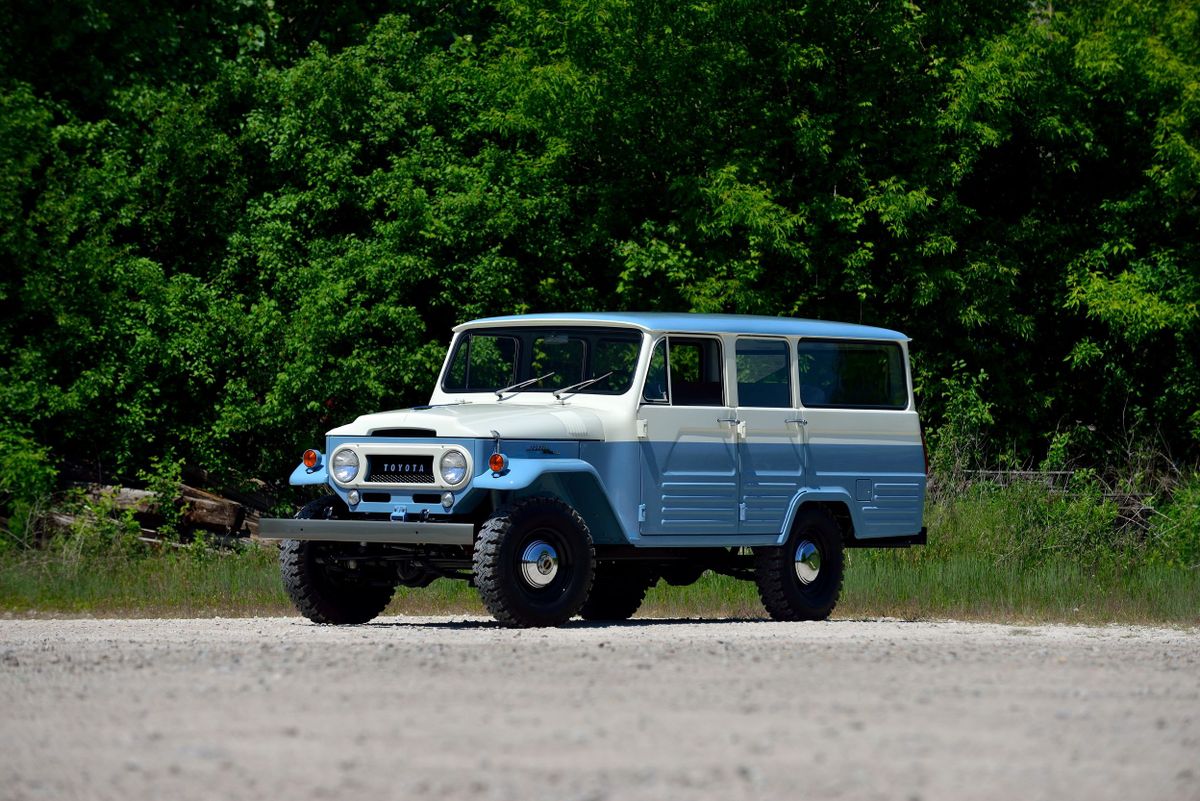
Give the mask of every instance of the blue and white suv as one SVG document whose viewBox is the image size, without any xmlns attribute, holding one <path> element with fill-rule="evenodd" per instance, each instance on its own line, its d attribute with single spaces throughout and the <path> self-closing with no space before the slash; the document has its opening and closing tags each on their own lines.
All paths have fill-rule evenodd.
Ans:
<svg viewBox="0 0 1200 801">
<path fill-rule="evenodd" d="M 911 386 L 906 337 L 895 331 L 842 323 L 770 317 L 622 312 L 524 315 L 477 320 L 458 326 L 428 406 L 370 414 L 328 432 L 324 450 L 309 450 L 291 478 L 293 485 L 326 485 L 332 493 L 305 506 L 294 519 L 262 520 L 261 534 L 280 539 L 283 583 L 302 614 L 319 623 L 364 623 L 382 612 L 398 585 L 424 586 L 440 576 L 473 581 L 489 611 L 502 623 L 519 626 L 557 626 L 577 614 L 589 620 L 622 620 L 634 614 L 655 582 L 691 583 L 707 570 L 756 581 L 766 610 L 777 620 L 824 619 L 838 602 L 845 547 L 897 547 L 924 543 L 925 453 Z"/>
</svg>

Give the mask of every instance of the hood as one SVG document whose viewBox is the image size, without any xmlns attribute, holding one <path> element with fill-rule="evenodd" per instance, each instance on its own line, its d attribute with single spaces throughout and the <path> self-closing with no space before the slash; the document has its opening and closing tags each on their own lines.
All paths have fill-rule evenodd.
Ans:
<svg viewBox="0 0 1200 801">
<path fill-rule="evenodd" d="M 498 404 L 461 404 L 381 412 L 362 416 L 351 423 L 328 431 L 327 436 L 367 436 L 380 429 L 430 429 L 440 437 L 473 438 L 491 438 L 495 430 L 503 439 L 581 439 L 604 440 L 604 429 L 601 420 L 595 413 L 585 409 L 572 409 L 559 406 L 538 406 Z"/>
</svg>

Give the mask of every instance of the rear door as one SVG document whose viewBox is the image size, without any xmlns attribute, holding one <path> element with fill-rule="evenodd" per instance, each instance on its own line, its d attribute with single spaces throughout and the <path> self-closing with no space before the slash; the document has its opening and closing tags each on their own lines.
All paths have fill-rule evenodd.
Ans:
<svg viewBox="0 0 1200 801">
<path fill-rule="evenodd" d="M 739 476 L 739 532 L 749 534 L 780 533 L 791 501 L 804 483 L 804 458 L 802 417 L 795 408 L 791 350 L 787 339 L 740 337 L 736 340 L 734 362 L 737 397 Z"/>
</svg>

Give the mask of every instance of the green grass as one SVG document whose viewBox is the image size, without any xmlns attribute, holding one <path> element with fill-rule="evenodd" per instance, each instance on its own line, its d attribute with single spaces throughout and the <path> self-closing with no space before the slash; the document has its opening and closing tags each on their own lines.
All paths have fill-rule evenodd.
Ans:
<svg viewBox="0 0 1200 801">
<path fill-rule="evenodd" d="M 1028 568 L 970 555 L 933 559 L 918 552 L 849 551 L 844 590 L 835 618 L 859 618 L 885 616 L 909 619 L 952 618 L 1016 622 L 1136 623 L 1182 625 L 1200 625 L 1200 571 L 1144 564 L 1121 571 L 1111 568 L 1090 571 L 1060 557 Z M 72 563 L 42 553 L 9 555 L 0 561 L 0 611 L 10 615 L 181 616 L 236 616 L 296 614 L 282 590 L 273 550 L 257 549 L 238 554 L 220 554 L 201 559 L 185 553 L 122 559 L 86 557 Z M 691 618 L 762 618 L 764 614 L 754 584 L 709 573 L 693 586 L 674 587 L 661 583 L 649 592 L 640 616 Z M 465 582 L 439 580 L 426 589 L 399 589 L 388 614 L 484 614 L 477 595 Z"/>
<path fill-rule="evenodd" d="M 1194 479 L 1142 529 L 1123 525 L 1118 507 L 1096 484 L 1081 483 L 1069 496 L 1032 483 L 943 488 L 927 507 L 929 546 L 896 551 L 849 550 L 843 595 L 835 617 L 961 618 L 1013 622 L 1107 622 L 1199 625 L 1200 613 L 1200 479 Z M 25 550 L 12 546 L 0 552 L 0 614 L 160 616 L 295 614 L 282 589 L 274 548 L 253 548 L 236 554 L 193 547 L 155 554 L 136 541 L 136 525 L 97 514 L 99 524 L 81 528 L 41 550 Z M 709 574 L 689 587 L 657 586 L 650 591 L 640 615 L 665 617 L 752 618 L 764 616 L 754 583 Z M 456 614 L 485 612 L 474 590 L 463 582 L 440 580 L 425 589 L 400 589 L 388 611 L 393 614 Z"/>
</svg>

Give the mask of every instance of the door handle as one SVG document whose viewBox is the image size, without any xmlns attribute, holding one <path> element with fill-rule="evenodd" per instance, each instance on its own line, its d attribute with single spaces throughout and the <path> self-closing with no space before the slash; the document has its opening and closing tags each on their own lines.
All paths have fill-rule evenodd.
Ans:
<svg viewBox="0 0 1200 801">
<path fill-rule="evenodd" d="M 807 419 L 800 418 L 794 418 L 792 419 L 788 419 L 783 422 L 788 423 L 795 423 L 805 427 L 808 423 Z"/>
<path fill-rule="evenodd" d="M 729 424 L 734 431 L 736 436 L 744 438 L 746 434 L 746 421 L 735 418 L 718 418 L 717 422 Z"/>
</svg>

